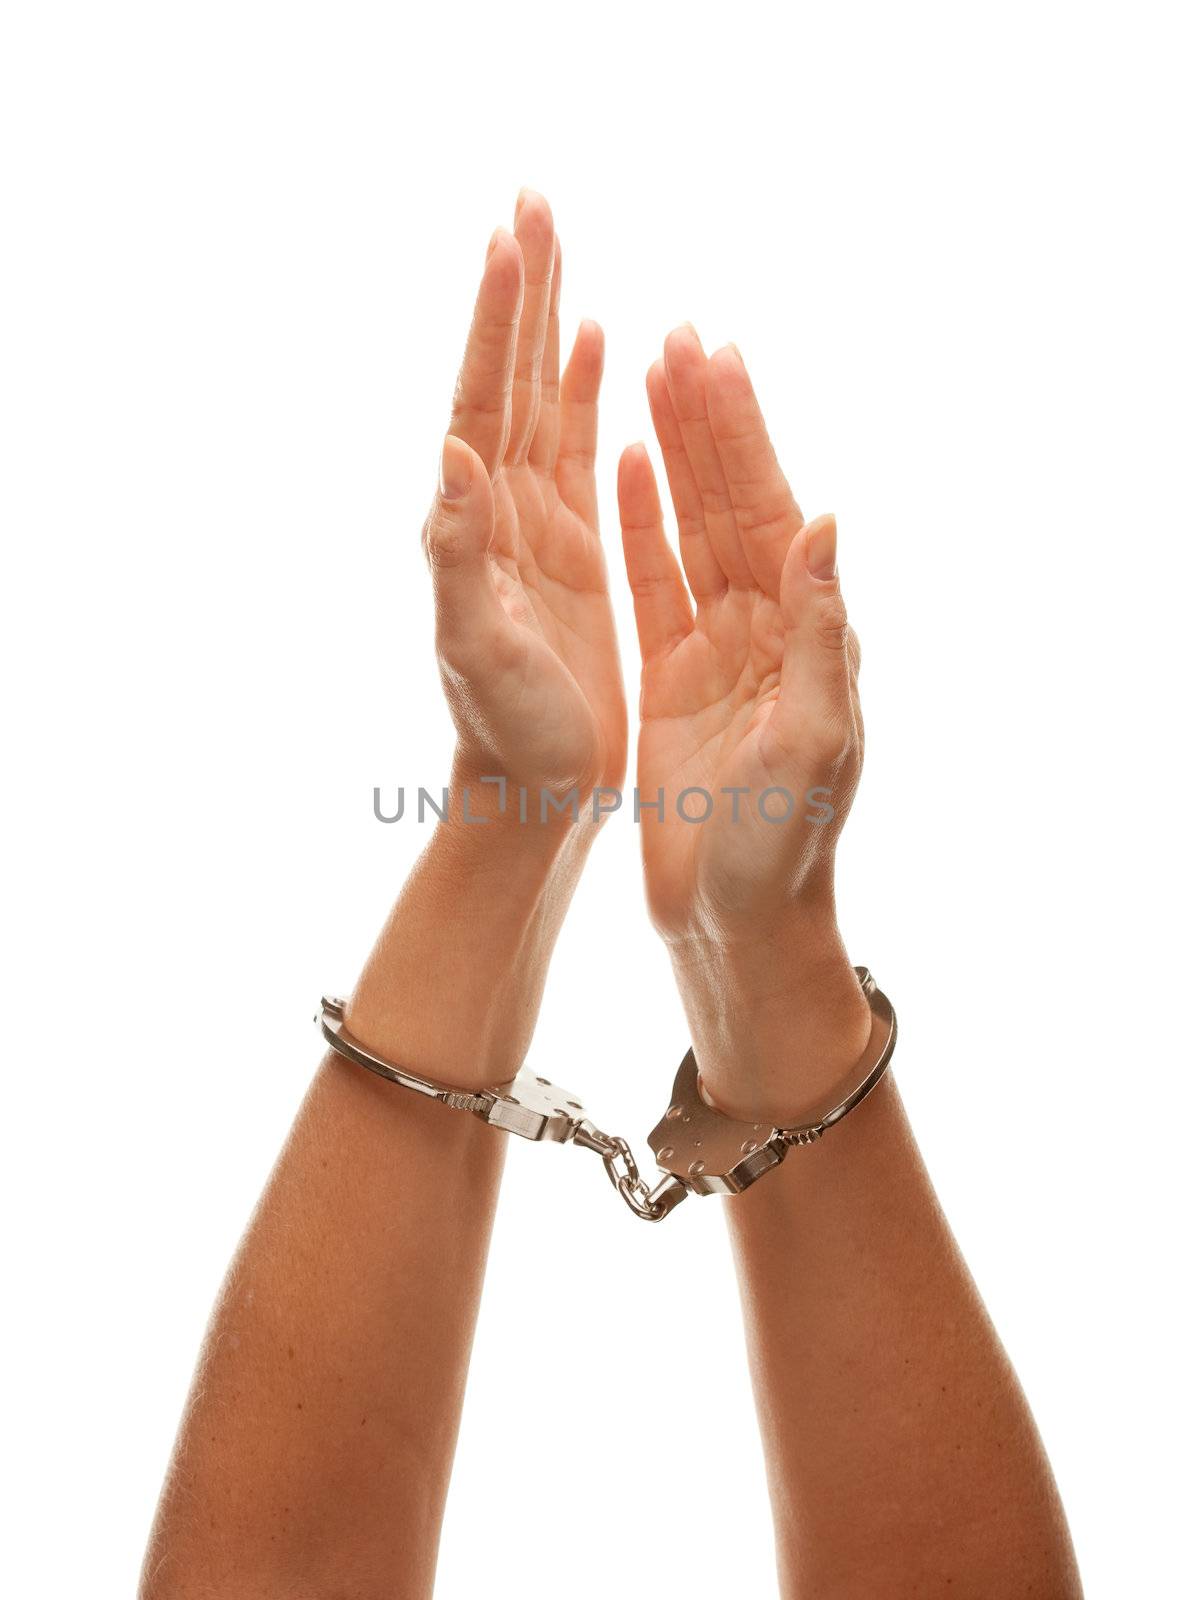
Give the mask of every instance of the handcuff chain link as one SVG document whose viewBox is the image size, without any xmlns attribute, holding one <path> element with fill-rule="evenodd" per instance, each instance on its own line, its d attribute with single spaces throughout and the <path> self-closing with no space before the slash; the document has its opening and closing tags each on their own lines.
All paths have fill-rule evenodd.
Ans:
<svg viewBox="0 0 1200 1600">
<path fill-rule="evenodd" d="M 576 1130 L 573 1142 L 600 1154 L 608 1180 L 636 1217 L 647 1222 L 661 1222 L 687 1195 L 688 1191 L 677 1179 L 667 1176 L 653 1189 L 641 1176 L 638 1165 L 627 1140 L 604 1132 L 585 1119 Z"/>
<path fill-rule="evenodd" d="M 781 1163 L 790 1149 L 812 1143 L 863 1100 L 887 1069 L 896 1039 L 895 1013 L 865 967 L 854 969 L 872 1008 L 872 1034 L 856 1073 L 859 1081 L 840 1103 L 815 1122 L 781 1128 L 766 1120 L 760 1123 L 741 1122 L 716 1111 L 702 1095 L 694 1053 L 689 1049 L 677 1072 L 670 1105 L 647 1139 L 661 1175 L 653 1187 L 642 1177 L 628 1141 L 598 1129 L 587 1117 L 579 1098 L 523 1067 L 514 1078 L 489 1089 L 466 1090 L 433 1080 L 381 1058 L 352 1038 L 344 1028 L 346 1003 L 332 996 L 323 997 L 317 1021 L 328 1044 L 342 1056 L 397 1085 L 476 1116 L 493 1127 L 530 1140 L 582 1145 L 600 1155 L 608 1180 L 637 1219 L 659 1222 L 692 1193 L 737 1195 Z"/>
</svg>

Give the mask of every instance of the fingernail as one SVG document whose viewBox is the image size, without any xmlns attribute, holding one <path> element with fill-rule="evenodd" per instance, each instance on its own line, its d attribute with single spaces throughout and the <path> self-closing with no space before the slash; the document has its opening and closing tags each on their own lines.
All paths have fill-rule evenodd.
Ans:
<svg viewBox="0 0 1200 1600">
<path fill-rule="evenodd" d="M 457 500 L 466 494 L 470 484 L 469 462 L 454 436 L 448 434 L 444 440 L 439 477 L 440 496 L 447 501 Z"/>
<path fill-rule="evenodd" d="M 496 249 L 501 236 L 505 230 L 498 226 L 494 231 L 491 237 L 486 251 L 485 262 L 490 259 Z"/>
<path fill-rule="evenodd" d="M 822 581 L 829 581 L 836 576 L 837 544 L 836 518 L 832 515 L 822 515 L 809 524 L 806 533 L 806 562 L 812 577 Z"/>
</svg>

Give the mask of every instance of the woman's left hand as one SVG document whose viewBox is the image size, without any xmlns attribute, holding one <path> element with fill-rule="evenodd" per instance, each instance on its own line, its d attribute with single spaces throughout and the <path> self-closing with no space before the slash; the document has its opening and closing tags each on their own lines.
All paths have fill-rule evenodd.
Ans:
<svg viewBox="0 0 1200 1600">
<path fill-rule="evenodd" d="M 621 460 L 619 496 L 625 551 L 643 657 L 638 773 L 646 886 L 652 919 L 670 949 L 705 1084 L 722 1105 L 750 1116 L 801 1111 L 856 1059 L 865 1042 L 866 1005 L 838 934 L 833 899 L 833 853 L 861 771 L 863 730 L 857 690 L 858 646 L 848 624 L 836 571 L 836 527 L 832 516 L 805 522 L 771 445 L 745 366 L 733 346 L 706 357 L 693 329 L 673 332 L 647 378 L 650 402 L 678 521 L 682 571 L 665 535 L 652 466 L 644 449 L 632 446 Z"/>
</svg>

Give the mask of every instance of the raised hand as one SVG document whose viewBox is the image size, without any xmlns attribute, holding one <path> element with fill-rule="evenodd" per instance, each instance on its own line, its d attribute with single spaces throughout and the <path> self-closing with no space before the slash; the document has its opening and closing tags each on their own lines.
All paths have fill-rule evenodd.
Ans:
<svg viewBox="0 0 1200 1600">
<path fill-rule="evenodd" d="M 489 248 L 444 447 L 439 491 L 425 525 L 424 544 L 434 579 L 439 662 L 459 738 L 457 765 L 461 776 L 503 775 L 529 787 L 562 790 L 620 783 L 626 756 L 626 716 L 605 566 L 599 539 L 594 465 L 604 334 L 595 322 L 583 321 L 560 381 L 559 323 L 562 259 L 549 206 L 541 196 L 524 190 L 517 203 L 514 234 L 498 229 Z"/>
<path fill-rule="evenodd" d="M 683 572 L 666 538 L 652 467 L 644 447 L 632 446 L 621 458 L 618 489 L 625 553 L 643 660 L 638 770 L 647 892 L 652 918 L 672 949 L 705 1085 L 730 1105 L 758 1113 L 805 1100 L 793 1069 L 806 1041 L 793 1038 L 778 1060 L 754 1059 L 747 1022 L 805 966 L 837 1003 L 835 1049 L 822 1028 L 806 1044 L 826 1061 L 814 1065 L 813 1091 L 830 1055 L 853 1057 L 866 1015 L 835 927 L 832 881 L 834 847 L 860 775 L 862 722 L 857 690 L 858 646 L 849 630 L 836 572 L 836 524 L 828 515 L 806 523 L 776 458 L 743 361 L 732 345 L 707 358 L 693 329 L 672 332 L 646 383 L 678 524 Z M 731 1053 L 727 1033 L 739 1026 L 744 1045 Z M 663 789 L 661 821 L 648 807 Z"/>
<path fill-rule="evenodd" d="M 618 487 L 625 551 L 643 656 L 639 783 L 644 804 L 660 784 L 665 790 L 664 822 L 643 830 L 648 892 L 655 922 L 668 939 L 762 915 L 825 889 L 832 848 L 858 781 L 863 749 L 857 691 L 857 642 L 850 633 L 836 575 L 836 526 L 831 516 L 806 524 L 773 451 L 745 366 L 732 345 L 706 359 L 695 331 L 685 327 L 670 335 L 646 382 L 679 527 L 680 551 L 696 609 L 663 529 L 653 470 L 644 448 L 634 445 L 622 457 Z M 713 797 L 713 815 L 703 826 L 680 819 L 676 801 L 690 787 Z M 708 802 L 699 794 L 683 802 L 690 816 L 701 816 Z"/>
</svg>

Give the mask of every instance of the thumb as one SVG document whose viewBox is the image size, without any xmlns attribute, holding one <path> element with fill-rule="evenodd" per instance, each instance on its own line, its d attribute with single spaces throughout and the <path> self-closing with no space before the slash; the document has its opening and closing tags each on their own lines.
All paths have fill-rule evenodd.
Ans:
<svg viewBox="0 0 1200 1600">
<path fill-rule="evenodd" d="M 837 575 L 837 526 L 833 515 L 824 515 L 807 524 L 793 540 L 786 557 L 781 578 L 781 609 L 785 635 L 781 692 L 777 708 L 779 736 L 793 749 L 802 748 L 807 755 L 837 760 L 853 735 L 848 656 L 848 618 Z"/>
<path fill-rule="evenodd" d="M 471 447 L 452 434 L 444 440 L 438 492 L 423 529 L 423 544 L 434 582 L 438 630 L 444 634 L 477 634 L 487 624 L 504 618 L 487 557 L 494 530 L 494 503 L 489 476 L 481 459 Z"/>
</svg>

